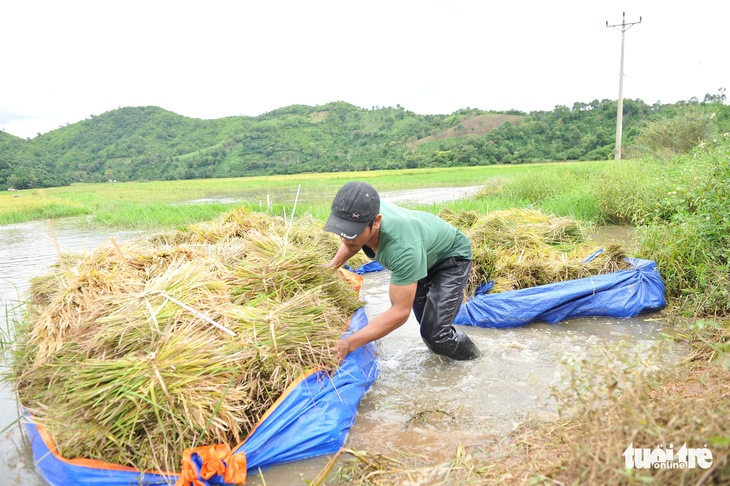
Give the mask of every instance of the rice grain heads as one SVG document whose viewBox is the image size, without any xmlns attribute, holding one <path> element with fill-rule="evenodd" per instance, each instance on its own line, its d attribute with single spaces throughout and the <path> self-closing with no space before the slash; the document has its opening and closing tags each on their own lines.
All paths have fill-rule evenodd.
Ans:
<svg viewBox="0 0 730 486">
<path fill-rule="evenodd" d="M 352 312 L 362 304 L 356 292 L 335 272 L 322 269 L 329 254 L 312 241 L 328 237 L 313 222 L 297 223 L 288 231 L 283 221 L 237 210 L 216 221 L 120 246 L 120 251 L 105 245 L 52 274 L 33 280 L 31 292 L 31 312 L 19 329 L 9 378 L 34 421 L 48 430 L 63 458 L 86 457 L 148 470 L 178 471 L 184 449 L 196 445 L 240 442 L 294 379 L 309 369 L 332 363 L 331 345 L 339 339 Z"/>
<path fill-rule="evenodd" d="M 482 215 L 474 211 L 457 213 L 446 208 L 439 215 L 464 232 L 471 239 L 474 258 L 466 295 L 472 295 L 479 285 L 491 280 L 495 282 L 493 292 L 502 292 L 618 271 L 630 267 L 624 260 L 625 254 L 620 245 L 610 244 L 606 250 L 587 263 L 586 258 L 599 249 L 586 241 L 587 229 L 571 218 L 545 214 L 534 209 L 514 209 L 492 212 Z"/>
</svg>

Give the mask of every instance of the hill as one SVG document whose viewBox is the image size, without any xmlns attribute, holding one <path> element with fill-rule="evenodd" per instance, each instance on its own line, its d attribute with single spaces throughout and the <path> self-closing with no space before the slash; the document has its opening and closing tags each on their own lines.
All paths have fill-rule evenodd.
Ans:
<svg viewBox="0 0 730 486">
<path fill-rule="evenodd" d="M 0 132 L 0 189 L 54 186 L 83 181 L 185 179 L 313 172 L 493 164 L 557 160 L 606 159 L 613 151 L 617 102 L 595 100 L 590 103 L 575 103 L 573 107 L 557 106 L 553 111 L 500 113 L 468 108 L 446 115 L 418 115 L 399 106 L 365 109 L 343 102 L 335 102 L 320 106 L 291 105 L 254 117 L 232 117 L 210 120 L 188 118 L 157 107 L 126 107 L 105 113 L 27 140 Z M 640 100 L 624 100 L 624 138 L 632 139 L 644 121 L 662 111 L 663 107 L 649 106 Z"/>
<path fill-rule="evenodd" d="M 0 189 L 12 185 L 22 188 L 38 187 L 84 181 L 167 179 L 226 177 L 309 171 L 337 171 L 404 166 L 408 141 L 450 129 L 461 117 L 416 115 L 401 108 L 362 109 L 343 102 L 336 102 L 321 106 L 292 105 L 255 117 L 231 117 L 213 120 L 187 118 L 157 107 L 131 107 L 114 110 L 27 140 L 4 134 L 0 142 Z"/>
<path fill-rule="evenodd" d="M 0 190 L 4 190 L 10 187 L 14 187 L 18 189 L 24 189 L 30 187 L 46 187 L 66 185 L 70 182 L 58 174 L 52 160 L 39 148 L 28 141 L 0 131 Z"/>
</svg>

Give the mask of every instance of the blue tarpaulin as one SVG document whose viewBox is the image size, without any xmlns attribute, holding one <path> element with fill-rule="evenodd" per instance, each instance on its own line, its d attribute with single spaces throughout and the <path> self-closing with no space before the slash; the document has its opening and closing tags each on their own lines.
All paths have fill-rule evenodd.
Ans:
<svg viewBox="0 0 730 486">
<path fill-rule="evenodd" d="M 627 259 L 633 268 L 607 274 L 494 294 L 481 293 L 462 305 L 453 324 L 495 328 L 501 328 L 521 326 L 537 321 L 555 323 L 569 318 L 595 316 L 616 317 L 633 317 L 645 312 L 659 310 L 666 305 L 664 285 L 655 262 L 649 260 Z"/>
<path fill-rule="evenodd" d="M 632 268 L 612 273 L 494 294 L 488 294 L 494 283 L 482 284 L 472 298 L 462 305 L 453 323 L 459 325 L 495 328 L 502 328 L 522 326 L 537 321 L 555 323 L 569 318 L 597 316 L 626 318 L 661 309 L 666 305 L 664 285 L 655 261 L 626 258 Z M 382 270 L 382 266 L 376 260 L 362 266 L 355 271 L 360 274 Z M 598 250 L 585 260 L 589 261 L 604 250 Z"/>
<path fill-rule="evenodd" d="M 349 354 L 341 365 L 331 377 L 321 372 L 314 372 L 304 376 L 273 406 L 266 417 L 241 445 L 235 447 L 234 454 L 245 453 L 248 471 L 254 472 L 271 465 L 339 451 L 344 442 L 347 434 L 354 422 L 360 399 L 377 377 L 378 371 L 374 342 Z M 69 460 L 61 457 L 57 454 L 49 436 L 35 425 L 30 417 L 27 427 L 37 467 L 48 483 L 54 486 L 73 486 L 94 485 L 117 486 L 174 484 L 179 474 L 145 473 L 130 468 L 84 459 Z M 364 308 L 360 308 L 353 315 L 346 335 L 356 331 L 368 323 Z M 219 475 L 208 479 L 207 484 L 225 484 Z"/>
<path fill-rule="evenodd" d="M 377 261 L 372 261 L 367 263 L 366 263 L 355 269 L 351 268 L 346 265 L 347 269 L 355 274 L 362 275 L 366 273 L 381 271 L 386 269 Z"/>
<path fill-rule="evenodd" d="M 342 445 L 350 428 L 354 422 L 360 400 L 376 378 L 378 373 L 375 344 L 371 343 L 348 355 L 331 379 L 319 373 L 311 375 L 296 387 L 265 421 L 237 451 L 245 451 L 250 469 L 338 451 Z M 346 336 L 364 327 L 368 323 L 364 306 L 354 313 Z"/>
</svg>

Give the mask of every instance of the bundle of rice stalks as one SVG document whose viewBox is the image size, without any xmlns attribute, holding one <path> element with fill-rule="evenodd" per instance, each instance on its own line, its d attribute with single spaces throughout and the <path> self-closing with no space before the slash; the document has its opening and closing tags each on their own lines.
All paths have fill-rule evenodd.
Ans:
<svg viewBox="0 0 730 486">
<path fill-rule="evenodd" d="M 438 216 L 453 226 L 463 230 L 470 228 L 483 216 L 479 212 L 474 210 L 462 211 L 454 211 L 453 209 L 446 207 L 439 212 Z"/>
<path fill-rule="evenodd" d="M 275 234 L 251 233 L 244 243 L 246 258 L 245 263 L 236 268 L 231 283 L 231 294 L 235 303 L 243 304 L 254 301 L 262 295 L 273 296 L 282 300 L 290 298 L 305 288 L 318 288 L 339 307 L 349 313 L 355 310 L 349 297 L 351 290 L 343 280 L 330 279 L 329 272 L 322 271 L 322 258 L 319 252 L 315 253 L 310 245 L 300 246 L 286 246 L 283 237 Z M 360 302 L 355 303 L 359 308 Z"/>
<path fill-rule="evenodd" d="M 334 256 L 340 247 L 341 241 L 339 237 L 332 233 L 324 231 L 324 223 L 310 218 L 303 218 L 295 222 L 288 238 L 297 246 L 317 248 L 325 255 Z M 372 261 L 361 252 L 359 252 L 348 261 L 348 265 L 355 268 Z"/>
<path fill-rule="evenodd" d="M 495 271 L 498 276 L 492 291 L 499 292 L 514 290 L 609 273 L 629 268 L 629 264 L 624 260 L 625 255 L 619 245 L 611 245 L 603 252 L 588 262 L 584 260 L 597 249 L 592 247 L 579 248 L 567 254 L 548 250 L 538 250 L 526 251 L 517 256 L 516 253 L 501 251 Z"/>
<path fill-rule="evenodd" d="M 466 294 L 468 296 L 473 295 L 478 286 L 496 278 L 497 272 L 497 266 L 499 262 L 499 255 L 497 251 L 487 246 L 478 246 L 472 245 L 473 255 L 472 266 L 469 277 Z"/>
<path fill-rule="evenodd" d="M 187 228 L 169 233 L 162 233 L 151 238 L 153 242 L 163 242 L 167 244 L 198 243 L 214 243 L 239 238 L 243 238 L 251 231 L 278 232 L 282 233 L 286 231 L 286 222 L 281 218 L 273 217 L 260 213 L 253 212 L 245 208 L 238 208 L 227 213 L 216 220 L 189 225 Z"/>
<path fill-rule="evenodd" d="M 488 245 L 494 248 L 512 249 L 518 249 L 534 247 L 541 247 L 545 245 L 566 245 L 586 240 L 582 228 L 576 221 L 568 217 L 559 217 L 552 215 L 546 215 L 537 210 L 525 209 L 513 209 L 491 212 L 477 220 L 466 230 L 471 240 L 478 245 Z"/>
<path fill-rule="evenodd" d="M 281 235 L 278 224 L 261 224 L 234 237 L 228 229 L 206 233 L 227 236 L 211 239 L 215 244 L 168 245 L 161 239 L 122 245 L 120 250 L 105 245 L 69 267 L 33 282 L 33 314 L 20 330 L 10 378 L 27 410 L 50 432 L 61 455 L 69 459 L 83 457 L 128 465 L 144 470 L 178 470 L 184 449 L 197 445 L 240 442 L 294 379 L 305 371 L 334 361 L 330 352 L 353 310 L 363 304 L 356 293 L 336 273 L 322 270 L 329 257 L 316 247 L 295 244 Z M 230 218 L 218 222 L 230 226 Z"/>
<path fill-rule="evenodd" d="M 585 241 L 587 229 L 571 218 L 544 214 L 539 211 L 530 209 L 513 209 L 491 212 L 476 219 L 472 212 L 461 215 L 446 211 L 439 214 L 464 232 L 471 239 L 474 258 L 466 295 L 472 295 L 478 286 L 491 280 L 495 282 L 493 292 L 499 292 L 513 290 L 618 271 L 629 267 L 622 249 L 616 245 L 610 247 L 590 262 L 583 261 L 598 249 L 589 245 Z"/>
</svg>

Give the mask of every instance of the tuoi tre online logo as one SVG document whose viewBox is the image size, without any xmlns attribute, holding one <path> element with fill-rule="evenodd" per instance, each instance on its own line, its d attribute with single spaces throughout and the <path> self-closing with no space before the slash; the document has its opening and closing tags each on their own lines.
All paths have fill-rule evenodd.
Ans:
<svg viewBox="0 0 730 486">
<path fill-rule="evenodd" d="M 675 452 L 671 443 L 666 450 L 663 446 L 658 446 L 652 450 L 647 448 L 634 448 L 632 442 L 622 454 L 625 458 L 625 467 L 630 468 L 684 469 L 699 467 L 705 469 L 710 468 L 713 460 L 711 451 L 706 448 L 687 448 L 685 442 L 679 450 Z"/>
</svg>

